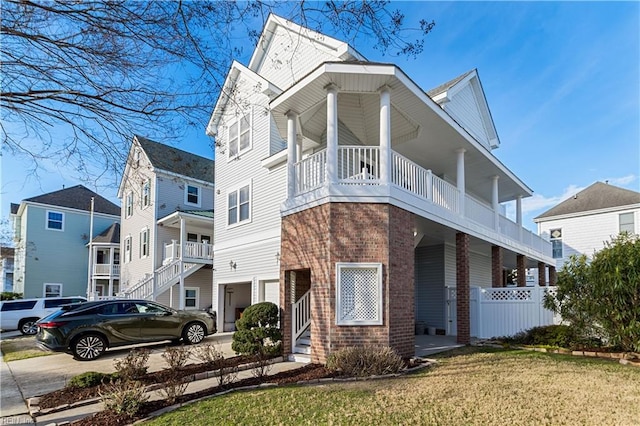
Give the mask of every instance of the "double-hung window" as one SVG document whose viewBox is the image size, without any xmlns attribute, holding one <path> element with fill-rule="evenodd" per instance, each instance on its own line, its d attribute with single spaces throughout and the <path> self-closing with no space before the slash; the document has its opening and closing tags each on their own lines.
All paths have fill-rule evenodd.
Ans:
<svg viewBox="0 0 640 426">
<path fill-rule="evenodd" d="M 634 215 L 633 211 L 628 213 L 623 213 L 619 215 L 619 232 L 627 232 L 632 235 L 635 231 Z"/>
<path fill-rule="evenodd" d="M 228 225 L 234 225 L 250 221 L 251 219 L 251 185 L 250 183 L 232 190 L 228 192 Z"/>
<path fill-rule="evenodd" d="M 563 258 L 562 229 L 550 229 L 550 241 L 552 245 L 552 256 L 554 259 Z"/>
<path fill-rule="evenodd" d="M 50 230 L 64 231 L 64 213 L 59 212 L 55 211 L 47 211 L 47 217 L 46 228 Z"/>
<path fill-rule="evenodd" d="M 131 254 L 132 248 L 131 246 L 132 240 L 131 236 L 127 236 L 124 240 L 124 262 L 127 263 L 131 262 L 132 258 Z"/>
<path fill-rule="evenodd" d="M 149 228 L 145 228 L 141 231 L 140 236 L 140 258 L 146 258 L 149 254 Z"/>
<path fill-rule="evenodd" d="M 228 131 L 228 158 L 232 159 L 236 157 L 240 154 L 251 149 L 252 142 L 251 141 L 251 114 L 248 113 L 243 116 L 237 121 L 230 125 Z"/>
<path fill-rule="evenodd" d="M 144 208 L 149 206 L 150 204 L 150 198 L 151 196 L 150 191 L 151 183 L 148 179 L 143 182 L 141 190 L 141 207 Z"/>
<path fill-rule="evenodd" d="M 44 286 L 43 296 L 46 298 L 53 297 L 61 297 L 62 295 L 62 284 L 58 283 L 45 283 Z"/>
<path fill-rule="evenodd" d="M 133 212 L 133 204 L 134 200 L 132 191 L 131 191 L 126 194 L 125 203 L 125 217 L 127 218 L 132 216 Z"/>
<path fill-rule="evenodd" d="M 199 306 L 199 288 L 195 287 L 185 287 L 185 295 L 184 299 L 185 305 L 185 309 L 197 309 Z"/>
<path fill-rule="evenodd" d="M 185 204 L 197 206 L 200 206 L 200 198 L 201 188 L 197 186 L 190 184 L 185 184 Z"/>
</svg>

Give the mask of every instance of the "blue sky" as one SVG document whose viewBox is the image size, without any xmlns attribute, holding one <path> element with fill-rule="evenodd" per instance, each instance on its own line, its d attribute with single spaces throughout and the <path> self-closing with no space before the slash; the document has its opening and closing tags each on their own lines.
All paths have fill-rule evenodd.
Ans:
<svg viewBox="0 0 640 426">
<path fill-rule="evenodd" d="M 383 56 L 366 40 L 357 40 L 356 48 L 370 60 L 397 63 L 417 83 L 427 90 L 477 67 L 501 142 L 500 148 L 494 151 L 495 155 L 534 191 L 534 196 L 523 201 L 523 222 L 526 227 L 536 230 L 532 218 L 596 181 L 604 181 L 640 192 L 640 2 L 393 2 L 392 6 L 402 9 L 408 18 L 423 17 L 436 22 L 434 30 L 427 38 L 423 54 L 416 59 Z M 2 182 L 0 188 L 2 217 L 8 217 L 10 203 L 44 193 L 83 183 L 69 178 L 73 173 L 53 164 L 46 165 L 49 171 L 38 180 L 32 179 L 21 160 L 2 155 Z M 210 142 L 204 132 L 204 122 L 202 128 L 195 128 L 180 148 L 205 156 L 211 156 Z M 117 203 L 115 187 L 101 193 Z M 245 46 L 246 57 L 236 58 L 246 65 L 253 46 Z"/>
</svg>

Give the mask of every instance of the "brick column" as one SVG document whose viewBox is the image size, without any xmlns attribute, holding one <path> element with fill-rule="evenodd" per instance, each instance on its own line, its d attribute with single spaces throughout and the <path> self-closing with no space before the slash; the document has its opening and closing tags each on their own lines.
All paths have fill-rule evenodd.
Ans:
<svg viewBox="0 0 640 426">
<path fill-rule="evenodd" d="M 456 235 L 456 288 L 457 336 L 457 343 L 466 344 L 470 344 L 470 308 L 469 304 L 470 298 L 469 265 L 469 235 L 459 232 Z"/>
<path fill-rule="evenodd" d="M 292 306 L 291 299 L 292 295 L 291 290 L 291 277 L 292 271 L 285 271 L 282 268 L 280 273 L 281 279 L 281 283 L 280 290 L 281 312 L 281 323 L 283 338 L 283 353 L 285 356 L 292 353 Z"/>
<path fill-rule="evenodd" d="M 492 246 L 492 287 L 504 287 L 503 276 L 503 254 L 501 246 Z"/>
<path fill-rule="evenodd" d="M 546 265 L 542 262 L 538 262 L 538 285 L 542 287 L 546 286 Z"/>
<path fill-rule="evenodd" d="M 556 284 L 556 268 L 553 266 L 549 266 L 549 286 L 555 286 Z"/>
<path fill-rule="evenodd" d="M 526 277 L 525 260 L 525 256 L 520 254 L 518 254 L 516 259 L 517 273 L 517 286 L 520 287 L 525 287 L 526 285 Z"/>
</svg>

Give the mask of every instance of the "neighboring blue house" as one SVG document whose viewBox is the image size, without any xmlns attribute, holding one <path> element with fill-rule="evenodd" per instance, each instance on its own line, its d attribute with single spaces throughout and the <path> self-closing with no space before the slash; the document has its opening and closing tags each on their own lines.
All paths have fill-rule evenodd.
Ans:
<svg viewBox="0 0 640 426">
<path fill-rule="evenodd" d="M 88 266 L 89 252 L 87 248 L 89 241 L 116 223 L 120 223 L 120 207 L 81 185 L 25 199 L 19 204 L 11 204 L 11 215 L 13 222 L 15 249 L 14 280 L 14 292 L 23 293 L 25 298 L 34 297 L 50 297 L 80 295 L 86 295 L 88 284 Z M 93 232 L 91 236 L 91 201 L 94 197 Z"/>
</svg>

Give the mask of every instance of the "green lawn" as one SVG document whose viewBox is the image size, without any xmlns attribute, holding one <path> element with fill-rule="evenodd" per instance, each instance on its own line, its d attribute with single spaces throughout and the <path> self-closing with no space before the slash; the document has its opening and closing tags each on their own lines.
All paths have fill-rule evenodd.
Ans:
<svg viewBox="0 0 640 426">
<path fill-rule="evenodd" d="M 440 355 L 438 367 L 415 374 L 393 379 L 308 386 L 295 386 L 233 393 L 192 404 L 151 421 L 151 425 L 224 424 L 273 425 L 277 424 L 430 425 L 574 425 L 581 424 L 634 425 L 640 422 L 640 369 L 614 362 L 524 351 L 465 348 L 449 355 Z"/>
<path fill-rule="evenodd" d="M 51 355 L 52 352 L 42 350 L 38 348 L 35 342 L 35 337 L 28 337 L 23 336 L 15 338 L 0 341 L 0 350 L 2 353 L 4 361 L 7 362 L 35 357 Z"/>
</svg>

